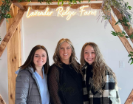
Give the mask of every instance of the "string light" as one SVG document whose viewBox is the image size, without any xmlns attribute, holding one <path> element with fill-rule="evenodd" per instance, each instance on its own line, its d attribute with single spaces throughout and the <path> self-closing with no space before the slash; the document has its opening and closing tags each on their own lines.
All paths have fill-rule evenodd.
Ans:
<svg viewBox="0 0 133 104">
<path fill-rule="evenodd" d="M 62 9 L 64 8 L 63 7 L 59 7 L 55 10 L 57 11 L 57 16 L 62 16 L 60 17 L 67 16 L 66 19 L 67 20 L 69 20 L 72 16 L 76 15 L 76 12 L 74 11 L 70 11 L 70 7 L 67 7 L 66 11 Z"/>
<path fill-rule="evenodd" d="M 43 11 L 41 11 L 35 10 L 34 12 L 30 12 L 30 8 L 31 9 L 29 6 L 26 16 L 28 18 L 35 16 L 50 16 L 55 15 L 55 11 L 58 17 L 62 17 L 66 16 L 66 20 L 69 20 L 71 17 L 79 14 L 81 16 L 85 16 L 92 15 L 96 16 L 97 11 L 96 10 L 92 10 L 92 9 L 88 11 L 84 9 L 89 8 L 89 7 L 87 4 L 86 6 L 82 6 L 79 8 L 79 12 L 71 9 L 70 7 L 67 7 L 65 11 L 63 7 L 59 7 L 55 10 L 51 10 L 51 12 L 48 6 L 43 13 Z"/>
<path fill-rule="evenodd" d="M 86 6 L 81 6 L 80 9 L 79 13 L 80 11 L 80 16 L 85 15 L 85 16 L 88 15 L 92 15 L 96 16 L 96 11 L 97 13 L 96 9 L 95 11 L 90 10 L 92 11 L 87 11 L 83 9 L 90 7 L 88 5 Z"/>
<path fill-rule="evenodd" d="M 36 10 L 37 11 L 29 13 L 30 11 L 30 7 L 29 7 L 27 12 L 27 16 L 26 14 L 27 18 L 29 18 L 33 16 L 51 16 L 53 13 L 53 11 L 49 11 L 49 10 L 48 6 L 45 11 L 45 12 L 40 11 Z"/>
</svg>

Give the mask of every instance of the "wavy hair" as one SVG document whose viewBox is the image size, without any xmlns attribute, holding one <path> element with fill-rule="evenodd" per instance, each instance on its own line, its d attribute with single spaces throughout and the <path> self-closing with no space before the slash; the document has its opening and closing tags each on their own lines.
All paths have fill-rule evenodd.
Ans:
<svg viewBox="0 0 133 104">
<path fill-rule="evenodd" d="M 55 52 L 53 56 L 53 59 L 56 65 L 60 67 L 61 67 L 62 61 L 61 61 L 59 53 L 60 47 L 64 42 L 66 42 L 71 46 L 72 52 L 71 56 L 70 57 L 70 64 L 72 65 L 76 72 L 81 72 L 80 69 L 80 67 L 77 61 L 77 58 L 75 54 L 75 50 L 72 43 L 69 39 L 65 38 L 67 39 L 63 38 L 59 40 L 56 47 Z"/>
<path fill-rule="evenodd" d="M 35 52 L 39 49 L 42 49 L 46 52 L 47 56 L 47 60 L 45 64 L 43 65 L 45 70 L 44 69 L 44 73 L 48 74 L 46 73 L 48 73 L 49 65 L 49 58 L 47 50 L 44 46 L 40 45 L 35 45 L 37 46 L 33 47 L 28 57 L 23 65 L 18 68 L 25 69 L 28 67 L 32 66 L 35 72 L 36 68 L 35 65 L 33 61 L 34 56 Z"/>
<path fill-rule="evenodd" d="M 82 68 L 86 63 L 85 59 L 84 58 L 84 53 L 85 47 L 89 45 L 89 46 L 93 47 L 95 54 L 95 59 L 93 63 L 92 62 L 93 70 L 93 87 L 95 91 L 100 91 L 100 92 L 102 91 L 102 87 L 104 86 L 106 79 L 106 71 L 108 71 L 112 76 L 113 74 L 113 76 L 115 80 L 115 82 L 117 82 L 116 79 L 114 72 L 111 70 L 112 69 L 108 67 L 104 60 L 99 48 L 98 49 L 98 45 L 92 42 L 88 42 L 90 43 L 85 43 L 82 48 L 81 52 L 81 56 L 80 60 L 81 64 L 80 68 Z"/>
</svg>

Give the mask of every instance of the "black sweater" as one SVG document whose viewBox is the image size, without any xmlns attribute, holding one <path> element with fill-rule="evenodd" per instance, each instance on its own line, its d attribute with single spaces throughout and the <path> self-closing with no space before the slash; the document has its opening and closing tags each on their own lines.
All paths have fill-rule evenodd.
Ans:
<svg viewBox="0 0 133 104">
<path fill-rule="evenodd" d="M 61 68 L 58 66 L 54 64 L 50 67 L 48 75 L 48 86 L 50 94 L 51 100 L 51 104 L 83 104 L 83 100 L 82 83 L 82 78 L 81 74 L 76 72 L 72 66 L 73 65 L 67 65 L 63 63 L 61 65 L 62 68 Z"/>
<path fill-rule="evenodd" d="M 86 83 L 88 92 L 90 89 L 91 91 L 91 87 L 92 85 L 90 83 L 90 79 L 92 79 L 93 75 L 92 69 L 93 71 L 92 65 L 87 64 L 87 68 L 86 79 Z"/>
<path fill-rule="evenodd" d="M 93 79 L 92 81 L 93 75 L 93 69 L 92 65 L 87 64 L 87 70 L 86 79 L 87 85 L 86 83 L 87 87 L 87 89 L 89 93 L 90 89 L 94 96 L 95 95 L 98 93 L 98 92 L 94 90 L 92 83 L 93 84 Z M 95 100 L 91 99 L 93 100 L 93 104 L 101 104 L 100 101 L 100 99 Z M 92 82 L 90 82 L 91 80 Z"/>
</svg>

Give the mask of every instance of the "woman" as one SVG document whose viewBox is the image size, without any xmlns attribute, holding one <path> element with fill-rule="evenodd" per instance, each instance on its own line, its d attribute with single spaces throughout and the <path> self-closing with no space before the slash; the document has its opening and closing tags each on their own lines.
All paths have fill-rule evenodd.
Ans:
<svg viewBox="0 0 133 104">
<path fill-rule="evenodd" d="M 86 42 L 82 48 L 81 55 L 81 59 L 80 59 L 83 75 L 83 92 L 84 104 L 120 104 L 120 100 L 119 98 L 117 89 L 118 89 L 116 81 L 116 79 L 115 75 L 112 70 L 108 67 L 104 61 L 101 53 L 98 47 L 95 43 L 91 42 L 87 43 Z"/>
<path fill-rule="evenodd" d="M 82 91 L 82 77 L 79 69 L 79 65 L 77 61 L 76 60 L 75 51 L 73 46 L 70 40 L 68 39 L 64 39 L 64 38 L 60 40 L 59 41 L 55 50 L 54 57 L 53 55 L 54 64 L 50 67 L 48 75 L 48 86 L 50 94 L 51 100 L 51 104 L 83 104 Z"/>
<path fill-rule="evenodd" d="M 49 104 L 49 94 L 47 86 L 47 81 L 46 79 L 48 71 L 49 65 L 49 60 L 48 53 L 45 47 L 40 45 L 36 45 L 31 51 L 27 59 L 23 65 L 20 68 L 18 75 L 16 79 L 16 93 L 15 104 Z"/>
</svg>

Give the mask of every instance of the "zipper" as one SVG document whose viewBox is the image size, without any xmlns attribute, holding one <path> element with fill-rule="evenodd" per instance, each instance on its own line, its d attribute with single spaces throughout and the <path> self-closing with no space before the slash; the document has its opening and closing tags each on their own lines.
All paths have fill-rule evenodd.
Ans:
<svg viewBox="0 0 133 104">
<path fill-rule="evenodd" d="M 42 104 L 42 100 L 40 90 L 38 83 L 32 71 L 30 70 L 29 70 L 32 74 L 32 76 L 34 79 L 36 83 L 39 90 L 40 97 L 41 101 L 41 104 Z"/>
</svg>

